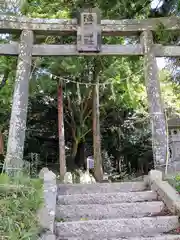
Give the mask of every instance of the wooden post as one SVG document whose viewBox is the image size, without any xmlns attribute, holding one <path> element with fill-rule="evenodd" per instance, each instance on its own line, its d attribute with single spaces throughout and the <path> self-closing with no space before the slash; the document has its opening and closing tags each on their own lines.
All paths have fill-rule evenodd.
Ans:
<svg viewBox="0 0 180 240">
<path fill-rule="evenodd" d="M 60 177 L 62 181 L 66 172 L 66 167 L 65 150 L 65 145 L 64 132 L 64 128 L 63 105 L 63 87 L 61 81 L 58 85 L 58 124 L 59 142 L 59 155 L 60 173 Z"/>
<path fill-rule="evenodd" d="M 100 123 L 99 116 L 100 118 L 99 105 L 99 79 L 97 75 L 96 79 L 95 79 L 97 84 L 93 86 L 93 141 L 94 159 L 94 174 L 97 181 L 100 182 L 103 180 L 103 173 L 102 164 L 101 147 L 101 142 L 100 135 L 101 137 L 100 130 Z"/>
<path fill-rule="evenodd" d="M 167 133 L 165 116 L 162 103 L 161 96 L 160 85 L 158 73 L 158 69 L 155 54 L 152 49 L 153 45 L 153 36 L 151 31 L 144 31 L 141 37 L 142 43 L 144 47 L 144 59 L 145 77 L 145 81 L 148 99 L 150 116 L 151 117 L 152 133 L 152 145 L 153 149 L 154 167 L 157 169 L 161 168 L 160 169 L 164 167 L 166 163 L 167 153 Z"/>
<path fill-rule="evenodd" d="M 21 34 L 21 40 L 19 46 L 19 55 L 17 69 L 14 91 L 12 107 L 10 123 L 9 135 L 7 147 L 7 151 L 5 160 L 4 169 L 8 174 L 13 174 L 13 175 L 22 170 L 23 164 L 23 159 L 24 145 L 26 126 L 27 113 L 28 103 L 29 81 L 30 74 L 31 70 L 32 57 L 33 39 L 33 32 L 30 30 L 23 30 Z"/>
</svg>

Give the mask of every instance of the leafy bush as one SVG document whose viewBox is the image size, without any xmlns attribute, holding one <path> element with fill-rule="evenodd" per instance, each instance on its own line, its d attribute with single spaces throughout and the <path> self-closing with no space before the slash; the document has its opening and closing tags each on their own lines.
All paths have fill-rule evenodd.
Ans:
<svg viewBox="0 0 180 240">
<path fill-rule="evenodd" d="M 180 194 L 180 175 L 177 175 L 175 179 L 176 181 L 176 189 Z"/>
<path fill-rule="evenodd" d="M 105 173 L 112 174 L 113 171 L 115 171 L 114 167 L 112 165 L 113 156 L 111 155 L 110 157 L 107 152 L 108 151 L 103 150 L 102 153 L 103 167 Z"/>
<path fill-rule="evenodd" d="M 38 224 L 37 217 L 37 211 L 41 206 L 43 202 L 42 193 L 42 183 L 40 179 L 32 179 L 25 177 L 17 177 L 11 178 L 4 174 L 0 174 L 0 204 L 1 208 L 0 215 L 0 239 L 7 240 L 33 240 L 37 239 L 38 233 L 40 229 Z"/>
</svg>

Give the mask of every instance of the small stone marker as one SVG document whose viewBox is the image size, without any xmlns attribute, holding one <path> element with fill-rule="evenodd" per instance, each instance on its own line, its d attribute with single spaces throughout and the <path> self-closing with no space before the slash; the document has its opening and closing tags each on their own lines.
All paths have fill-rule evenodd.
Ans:
<svg viewBox="0 0 180 240">
<path fill-rule="evenodd" d="M 63 182 L 67 184 L 72 184 L 73 182 L 73 177 L 71 172 L 66 172 L 64 176 L 64 181 Z"/>
<path fill-rule="evenodd" d="M 54 180 L 56 180 L 56 175 L 51 171 L 46 172 L 45 170 L 44 175 L 44 181 L 47 182 L 45 181 L 53 182 L 54 184 Z M 57 181 L 55 181 L 55 182 L 56 182 Z"/>
<path fill-rule="evenodd" d="M 40 179 L 44 179 L 44 173 L 50 172 L 48 171 L 50 170 L 46 167 L 45 167 L 41 169 L 39 173 L 39 177 Z"/>
</svg>

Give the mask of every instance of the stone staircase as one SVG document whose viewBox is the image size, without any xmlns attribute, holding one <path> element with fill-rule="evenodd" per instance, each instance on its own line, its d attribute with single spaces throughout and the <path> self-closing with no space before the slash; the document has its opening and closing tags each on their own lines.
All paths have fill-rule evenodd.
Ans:
<svg viewBox="0 0 180 240">
<path fill-rule="evenodd" d="M 179 226 L 178 216 L 169 212 L 163 202 L 159 200 L 156 192 L 150 190 L 145 182 L 124 182 L 122 183 L 108 183 L 86 184 L 81 185 L 79 184 L 62 184 L 58 185 L 57 194 L 55 225 L 55 234 L 57 240 L 119 240 L 123 239 L 138 240 L 180 240 L 180 236 L 175 231 Z"/>
</svg>

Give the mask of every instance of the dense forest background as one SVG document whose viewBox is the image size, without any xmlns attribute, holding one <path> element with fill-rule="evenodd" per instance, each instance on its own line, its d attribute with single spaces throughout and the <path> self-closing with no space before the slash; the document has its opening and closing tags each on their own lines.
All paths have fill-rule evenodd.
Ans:
<svg viewBox="0 0 180 240">
<path fill-rule="evenodd" d="M 27 124 L 24 159 L 37 167 L 48 166 L 55 171 L 59 172 L 58 147 L 58 128 L 57 91 L 59 79 L 63 81 L 64 99 L 64 115 L 66 150 L 66 156 L 68 171 L 84 166 L 84 161 L 87 156 L 93 155 L 92 146 L 92 100 L 93 78 L 90 74 L 93 70 L 96 62 L 96 73 L 99 77 L 100 85 L 100 122 L 103 166 L 106 172 L 118 172 L 130 174 L 134 173 L 138 174 L 147 173 L 148 169 L 153 167 L 152 159 L 151 136 L 146 92 L 144 83 L 143 58 L 139 57 L 117 57 L 105 56 L 103 57 L 58 57 L 34 58 L 30 82 L 30 93 Z M 152 9 L 152 1 L 140 0 L 119 0 L 105 1 L 99 0 L 94 3 L 89 1 L 88 5 L 97 6 L 101 9 L 102 19 L 137 19 L 179 15 L 180 2 L 172 0 L 156 1 L 155 7 Z M 40 18 L 71 18 L 77 9 L 84 6 L 84 1 L 78 0 L 66 1 L 58 0 L 54 1 L 42 0 L 22 0 L 17 2 L 11 1 L 1 8 L 0 14 L 23 15 Z M 0 56 L 0 131 L 4 141 L 4 153 L 0 155 L 2 164 L 4 159 L 8 135 L 8 130 L 11 110 L 13 89 L 17 61 L 15 57 Z M 179 58 L 166 59 L 167 67 L 159 71 L 163 102 L 167 118 L 180 115 L 180 101 Z M 157 43 L 170 44 L 179 44 L 178 32 L 172 33 L 165 33 L 162 26 L 153 34 Z M 61 36 L 37 36 L 35 42 L 39 44 L 47 43 L 56 44 L 71 44 L 75 42 L 75 37 Z M 116 44 L 136 43 L 139 39 L 135 37 L 103 37 L 103 43 Z M 0 43 L 18 40 L 19 36 L 11 35 L 1 35 Z"/>
</svg>

